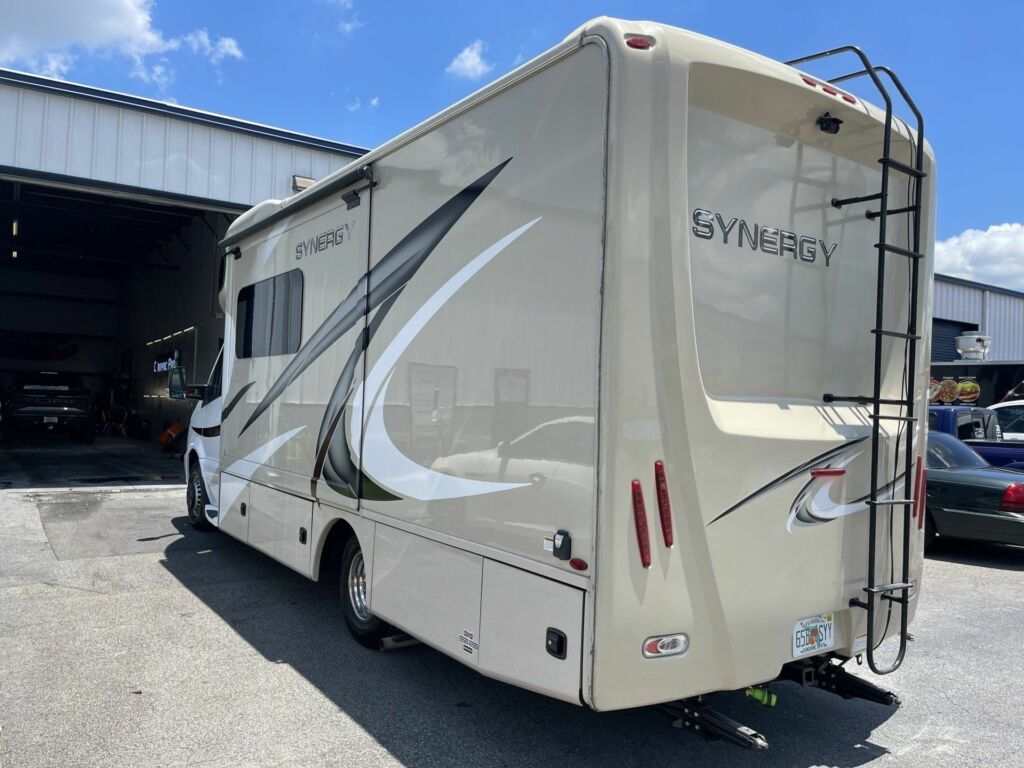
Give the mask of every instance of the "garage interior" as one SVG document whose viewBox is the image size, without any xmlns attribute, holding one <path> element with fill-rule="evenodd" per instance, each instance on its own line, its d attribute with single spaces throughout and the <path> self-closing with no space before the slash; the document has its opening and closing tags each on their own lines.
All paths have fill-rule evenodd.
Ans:
<svg viewBox="0 0 1024 768">
<path fill-rule="evenodd" d="M 89 392 L 99 435 L 152 441 L 173 422 L 187 420 L 191 404 L 166 398 L 167 360 L 185 368 L 189 377 L 206 379 L 221 343 L 223 320 L 217 298 L 219 265 L 216 244 L 239 211 L 215 210 L 167 203 L 126 194 L 101 194 L 81 189 L 0 178 L 0 391 L 6 391 L 20 372 L 57 371 L 80 374 Z"/>
</svg>

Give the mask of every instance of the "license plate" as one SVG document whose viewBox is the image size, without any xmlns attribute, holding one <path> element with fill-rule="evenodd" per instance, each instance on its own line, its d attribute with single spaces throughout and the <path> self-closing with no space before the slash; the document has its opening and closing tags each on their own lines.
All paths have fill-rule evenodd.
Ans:
<svg viewBox="0 0 1024 768">
<path fill-rule="evenodd" d="M 54 416 L 44 416 L 43 418 L 43 422 L 46 423 L 57 423 L 58 421 L 58 417 Z"/>
<path fill-rule="evenodd" d="M 794 628 L 792 649 L 794 658 L 798 658 L 819 653 L 833 648 L 835 643 L 833 614 L 823 614 L 802 619 L 797 622 Z"/>
</svg>

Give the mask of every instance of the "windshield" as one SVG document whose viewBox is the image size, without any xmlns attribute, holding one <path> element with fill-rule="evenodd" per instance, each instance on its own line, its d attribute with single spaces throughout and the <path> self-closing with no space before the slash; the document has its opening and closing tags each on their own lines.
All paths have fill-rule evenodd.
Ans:
<svg viewBox="0 0 1024 768">
<path fill-rule="evenodd" d="M 81 378 L 75 374 L 40 372 L 41 373 L 23 374 L 15 379 L 15 389 L 30 390 L 69 391 L 83 388 Z"/>
<path fill-rule="evenodd" d="M 929 469 L 977 468 L 990 466 L 987 462 L 971 448 L 960 441 L 945 433 L 935 432 L 928 435 L 927 463 Z"/>
<path fill-rule="evenodd" d="M 1005 406 L 996 410 L 998 420 L 1004 434 L 1008 432 L 1024 432 L 1024 404 L 1017 406 Z"/>
</svg>

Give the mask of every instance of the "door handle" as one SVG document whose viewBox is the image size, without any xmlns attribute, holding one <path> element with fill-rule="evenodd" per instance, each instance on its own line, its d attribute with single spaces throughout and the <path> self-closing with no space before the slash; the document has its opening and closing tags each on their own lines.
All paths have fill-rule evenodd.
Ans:
<svg viewBox="0 0 1024 768">
<path fill-rule="evenodd" d="M 247 512 L 247 508 L 246 503 L 241 503 L 240 508 L 240 513 L 242 517 L 245 517 Z"/>
</svg>

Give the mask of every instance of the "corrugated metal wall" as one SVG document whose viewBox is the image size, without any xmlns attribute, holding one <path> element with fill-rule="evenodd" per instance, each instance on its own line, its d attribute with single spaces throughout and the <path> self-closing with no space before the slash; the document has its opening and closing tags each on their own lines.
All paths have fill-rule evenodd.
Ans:
<svg viewBox="0 0 1024 768">
<path fill-rule="evenodd" d="M 937 319 L 977 326 L 978 331 L 994 337 L 989 360 L 1024 360 L 1024 294 L 1008 293 L 997 289 L 989 290 L 983 285 L 964 284 L 939 275 L 935 278 L 933 315 Z"/>
<path fill-rule="evenodd" d="M 349 156 L 188 121 L 181 118 L 102 103 L 84 98 L 0 84 L 0 165 L 213 200 L 245 205 L 292 194 L 292 174 L 320 179 L 352 160 Z"/>
</svg>

